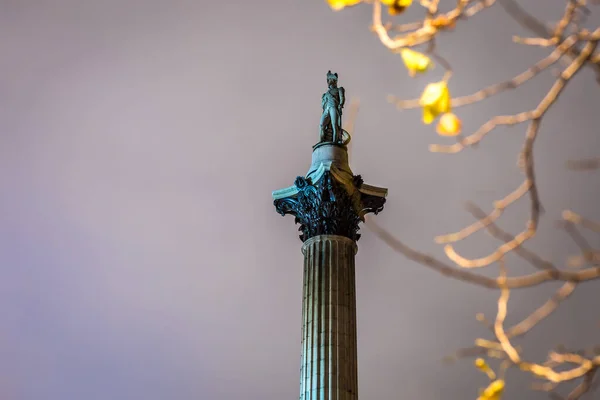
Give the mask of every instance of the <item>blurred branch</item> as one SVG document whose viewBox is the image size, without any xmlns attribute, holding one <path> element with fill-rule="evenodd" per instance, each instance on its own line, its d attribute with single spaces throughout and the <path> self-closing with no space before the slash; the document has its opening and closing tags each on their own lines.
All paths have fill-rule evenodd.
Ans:
<svg viewBox="0 0 600 400">
<path fill-rule="evenodd" d="M 528 262 L 535 267 L 542 270 L 549 269 L 556 269 L 555 265 L 522 246 L 513 249 L 516 254 Z M 508 242 L 512 240 L 513 236 L 499 228 L 498 226 L 490 222 L 486 227 L 487 231 L 494 237 L 504 242 Z M 483 211 L 473 203 L 467 203 L 467 210 L 479 221 L 485 220 L 487 217 Z"/>
<path fill-rule="evenodd" d="M 574 291 L 577 285 L 575 282 L 566 282 L 555 292 L 553 296 L 549 299 L 541 306 L 520 322 L 512 327 L 507 332 L 507 336 L 510 338 L 521 336 L 528 332 L 542 320 L 546 318 L 557 309 L 561 302 L 570 296 Z"/>
<path fill-rule="evenodd" d="M 545 34 L 536 32 L 537 35 L 543 37 L 527 38 L 514 37 L 514 41 L 518 43 L 548 47 L 547 46 L 557 45 L 563 39 L 563 35 L 567 27 L 572 24 L 577 10 L 584 5 L 585 1 L 577 0 L 568 0 L 563 15 L 557 24 L 554 30 L 546 30 L 544 25 Z M 520 12 L 524 12 L 522 8 Z M 534 25 L 539 28 L 539 25 Z M 548 36 L 547 38 L 543 36 Z"/>
<path fill-rule="evenodd" d="M 550 28 L 526 11 L 514 0 L 499 0 L 498 2 L 505 12 L 524 28 L 529 30 L 539 37 L 547 39 L 554 37 L 557 43 L 564 41 L 561 31 L 559 36 Z M 597 79 L 600 83 L 600 54 L 596 54 L 591 57 L 591 63 L 587 64 L 589 66 L 594 69 L 597 75 Z M 566 52 L 569 57 L 574 58 L 580 55 L 580 50 L 576 48 L 571 48 Z M 569 1 L 566 7 L 570 8 L 571 1 Z M 565 19 L 565 14 L 561 20 L 561 21 Z"/>
<path fill-rule="evenodd" d="M 462 19 L 470 17 L 482 10 L 494 4 L 496 0 L 458 0 L 455 8 L 448 12 L 436 16 L 437 10 L 437 5 L 429 7 L 427 15 L 421 24 L 410 23 L 410 27 L 402 26 L 392 29 L 382 23 L 382 8 L 379 0 L 375 0 L 373 4 L 373 17 L 372 30 L 378 35 L 379 39 L 384 46 L 391 50 L 397 50 L 403 47 L 412 47 L 429 42 L 438 32 L 452 28 L 458 19 Z M 403 33 L 392 38 L 389 33 L 390 29 Z"/>
<path fill-rule="evenodd" d="M 456 242 L 464 239 L 476 232 L 488 226 L 500 217 L 505 209 L 528 192 L 530 186 L 526 181 L 518 187 L 518 188 L 502 199 L 494 202 L 494 210 L 474 223 L 455 233 L 448 234 L 435 237 L 435 241 L 438 243 L 447 243 Z"/>
<path fill-rule="evenodd" d="M 594 170 L 600 168 L 600 158 L 591 158 L 593 159 L 571 160 L 567 161 L 567 168 L 573 170 L 579 171 L 584 170 Z"/>
<path fill-rule="evenodd" d="M 581 255 L 571 256 L 567 262 L 568 267 L 580 267 L 586 263 L 590 263 L 591 265 L 596 266 L 600 264 L 600 251 L 593 249 L 589 243 L 576 228 L 575 224 L 569 221 L 564 221 L 559 226 L 567 232 L 571 238 L 580 249 L 582 253 Z"/>
<path fill-rule="evenodd" d="M 548 37 L 552 35 L 552 31 L 543 23 L 523 9 L 515 0 L 499 0 L 499 4 L 504 10 L 511 17 L 524 28 L 529 30 L 538 36 L 543 37 Z"/>
<path fill-rule="evenodd" d="M 498 278 L 491 278 L 456 267 L 447 264 L 429 255 L 413 249 L 400 241 L 387 231 L 376 224 L 372 219 L 367 217 L 366 222 L 367 227 L 376 235 L 395 251 L 401 254 L 407 258 L 449 277 L 484 287 L 498 289 L 501 287 Z M 583 282 L 600 278 L 600 267 L 591 267 L 576 271 L 572 271 L 556 269 L 550 269 L 516 277 L 508 277 L 506 280 L 506 287 L 513 289 L 535 286 L 550 281 L 562 281 Z"/>
<path fill-rule="evenodd" d="M 595 367 L 588 371 L 585 375 L 582 382 L 574 389 L 570 392 L 566 399 L 567 400 L 577 400 L 586 393 L 592 390 L 593 388 L 592 386 L 595 375 L 599 367 Z"/>
<path fill-rule="evenodd" d="M 583 226 L 588 229 L 597 233 L 600 233 L 600 224 L 591 220 L 584 218 L 578 214 L 577 214 L 570 210 L 565 210 L 562 215 L 563 219 L 564 219 L 574 224 Z"/>
<path fill-rule="evenodd" d="M 506 338 L 510 339 L 524 335 L 534 327 L 541 321 L 550 315 L 557 309 L 559 304 L 573 293 L 577 284 L 573 282 L 566 282 L 556 291 L 552 297 L 541 306 L 535 310 L 520 322 L 514 325 L 506 331 Z M 484 354 L 496 358 L 505 358 L 505 353 L 501 352 L 502 348 L 499 343 L 480 338 L 475 340 L 475 346 L 461 349 L 457 351 L 455 355 L 448 359 L 448 361 L 464 357 Z M 485 316 L 481 313 L 476 316 L 480 322 L 484 323 L 491 332 L 495 334 L 495 325 L 486 320 Z"/>
</svg>

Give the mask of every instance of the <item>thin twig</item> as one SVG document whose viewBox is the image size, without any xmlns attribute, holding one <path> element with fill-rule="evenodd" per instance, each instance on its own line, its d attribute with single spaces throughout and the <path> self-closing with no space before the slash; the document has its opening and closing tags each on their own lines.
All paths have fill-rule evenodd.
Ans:
<svg viewBox="0 0 600 400">
<path fill-rule="evenodd" d="M 592 159 L 572 160 L 567 161 L 567 168 L 573 170 L 579 171 L 586 170 L 595 170 L 600 168 L 600 158 L 590 158 Z"/>
<path fill-rule="evenodd" d="M 562 218 L 574 224 L 580 225 L 596 233 L 600 233 L 600 223 L 595 222 L 585 218 L 578 214 L 570 210 L 565 210 L 562 214 Z"/>
<path fill-rule="evenodd" d="M 528 262 L 535 267 L 542 270 L 549 269 L 556 269 L 556 266 L 549 261 L 542 258 L 538 255 L 524 247 L 521 246 L 514 249 L 515 254 L 516 254 Z M 487 231 L 494 237 L 505 242 L 512 240 L 513 236 L 499 228 L 495 223 L 489 223 L 486 227 Z M 488 216 L 478 207 L 472 203 L 467 203 L 467 210 L 479 221 L 483 220 Z"/>
</svg>

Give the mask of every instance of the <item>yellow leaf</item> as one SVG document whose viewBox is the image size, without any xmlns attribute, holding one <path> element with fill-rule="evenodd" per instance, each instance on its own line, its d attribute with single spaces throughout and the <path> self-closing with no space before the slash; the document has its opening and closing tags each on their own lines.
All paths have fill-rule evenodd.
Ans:
<svg viewBox="0 0 600 400">
<path fill-rule="evenodd" d="M 481 358 L 477 358 L 475 361 L 475 363 L 476 367 L 480 369 L 485 371 L 485 370 L 489 369 L 489 367 L 485 361 L 485 360 Z M 444 116 L 443 116 L 440 121 L 442 120 Z"/>
<path fill-rule="evenodd" d="M 358 4 L 363 0 L 327 0 L 328 3 L 331 8 L 335 11 L 339 11 L 345 8 L 346 7 L 350 7 Z"/>
<path fill-rule="evenodd" d="M 441 113 L 445 113 L 450 111 L 451 109 L 451 100 L 448 88 L 445 85 L 445 89 L 443 91 L 442 95 L 437 103 L 438 112 Z"/>
<path fill-rule="evenodd" d="M 419 101 L 424 113 L 423 118 L 424 124 L 431 124 L 439 114 L 450 112 L 451 107 L 450 104 L 450 94 L 447 85 L 445 81 L 436 82 L 428 84 L 424 90 Z"/>
<path fill-rule="evenodd" d="M 387 6 L 392 6 L 396 5 L 406 7 L 410 6 L 412 4 L 412 0 L 381 0 L 381 3 Z"/>
<path fill-rule="evenodd" d="M 383 4 L 388 6 L 388 13 L 391 15 L 397 15 L 405 11 L 405 9 L 411 5 L 412 4 L 412 0 L 382 0 Z"/>
<path fill-rule="evenodd" d="M 460 133 L 461 129 L 461 123 L 460 119 L 453 114 L 447 113 L 441 117 L 439 122 L 437 126 L 437 132 L 442 136 L 456 136 Z M 496 379 L 496 375 L 492 369 L 489 366 L 485 360 L 481 358 L 476 358 L 475 363 L 476 367 L 486 374 L 490 380 L 490 381 L 494 381 Z"/>
<path fill-rule="evenodd" d="M 487 388 L 483 390 L 477 400 L 500 400 L 504 390 L 505 384 L 503 380 L 496 380 L 492 382 Z"/>
<path fill-rule="evenodd" d="M 448 92 L 447 85 L 445 81 L 438 81 L 440 82 L 429 83 L 424 90 L 421 96 L 420 101 L 420 106 L 432 106 L 439 102 Z"/>
<path fill-rule="evenodd" d="M 430 124 L 435 120 L 436 116 L 432 111 L 433 110 L 429 107 L 423 107 L 423 122 L 428 125 Z"/>
<path fill-rule="evenodd" d="M 438 134 L 442 136 L 456 136 L 460 134 L 462 126 L 462 122 L 455 114 L 451 113 L 444 113 L 441 117 L 436 128 Z M 481 358 L 476 361 L 476 366 L 483 371 L 486 372 L 490 370 L 488 365 Z"/>
<path fill-rule="evenodd" d="M 414 76 L 417 72 L 421 73 L 426 71 L 433 66 L 430 58 L 424 54 L 407 48 L 402 48 L 400 51 L 401 56 L 408 71 L 410 76 Z"/>
</svg>

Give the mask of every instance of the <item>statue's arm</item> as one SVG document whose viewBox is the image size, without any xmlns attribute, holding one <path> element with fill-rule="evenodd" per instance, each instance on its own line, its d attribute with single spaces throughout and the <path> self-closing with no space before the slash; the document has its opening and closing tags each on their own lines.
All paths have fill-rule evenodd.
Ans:
<svg viewBox="0 0 600 400">
<path fill-rule="evenodd" d="M 343 109 L 345 102 L 345 90 L 343 87 L 339 87 L 338 89 L 340 100 L 340 112 L 342 107 Z"/>
</svg>

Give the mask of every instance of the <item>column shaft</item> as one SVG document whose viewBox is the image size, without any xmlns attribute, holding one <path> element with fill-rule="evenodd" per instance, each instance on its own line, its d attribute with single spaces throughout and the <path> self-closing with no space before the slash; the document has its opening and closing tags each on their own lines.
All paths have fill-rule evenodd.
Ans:
<svg viewBox="0 0 600 400">
<path fill-rule="evenodd" d="M 310 238 L 303 244 L 302 251 L 304 255 L 304 272 L 302 326 L 302 345 L 300 391 L 300 400 L 356 400 L 358 396 L 357 389 L 356 297 L 355 284 L 355 256 L 357 249 L 356 243 L 347 237 L 335 235 L 321 235 Z"/>
</svg>

